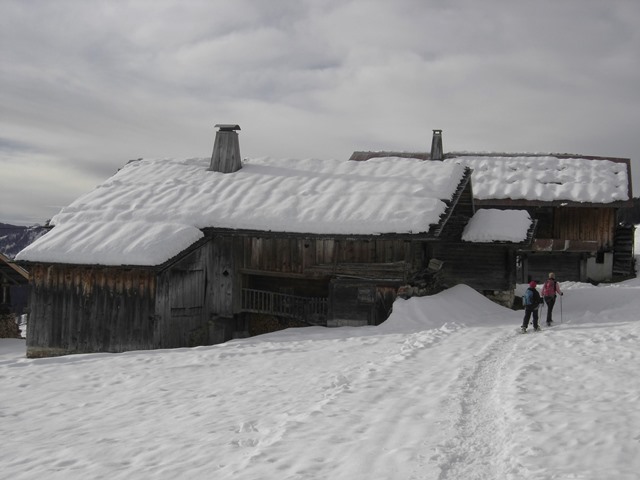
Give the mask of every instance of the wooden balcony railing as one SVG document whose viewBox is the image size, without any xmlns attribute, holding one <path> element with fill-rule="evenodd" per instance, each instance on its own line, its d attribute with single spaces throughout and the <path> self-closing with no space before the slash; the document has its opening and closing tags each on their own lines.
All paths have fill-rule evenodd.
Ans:
<svg viewBox="0 0 640 480">
<path fill-rule="evenodd" d="M 328 309 L 328 299 L 321 297 L 304 297 L 284 294 L 262 290 L 248 289 L 242 289 L 242 311 L 246 312 L 261 313 L 298 319 L 307 323 L 314 325 L 319 325 L 326 324 L 326 320 Z"/>
</svg>

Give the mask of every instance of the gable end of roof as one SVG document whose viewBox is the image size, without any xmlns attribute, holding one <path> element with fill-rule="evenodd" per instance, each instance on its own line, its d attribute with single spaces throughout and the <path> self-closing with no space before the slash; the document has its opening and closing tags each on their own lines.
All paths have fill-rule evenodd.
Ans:
<svg viewBox="0 0 640 480">
<path fill-rule="evenodd" d="M 468 167 L 465 167 L 464 173 L 451 200 L 443 200 L 447 205 L 445 212 L 441 217 L 439 222 L 431 227 L 428 233 L 429 237 L 439 237 L 444 227 L 451 216 L 465 189 L 470 185 L 472 169 Z"/>
</svg>

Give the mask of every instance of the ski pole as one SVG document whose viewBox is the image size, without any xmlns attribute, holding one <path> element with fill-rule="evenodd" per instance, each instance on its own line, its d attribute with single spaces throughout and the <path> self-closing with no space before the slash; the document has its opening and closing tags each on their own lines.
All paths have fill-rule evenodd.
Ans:
<svg viewBox="0 0 640 480">
<path fill-rule="evenodd" d="M 561 324 L 563 320 L 563 316 L 562 311 L 563 313 L 562 304 L 562 299 L 563 295 L 559 296 L 561 297 L 560 301 L 561 317 Z"/>
</svg>

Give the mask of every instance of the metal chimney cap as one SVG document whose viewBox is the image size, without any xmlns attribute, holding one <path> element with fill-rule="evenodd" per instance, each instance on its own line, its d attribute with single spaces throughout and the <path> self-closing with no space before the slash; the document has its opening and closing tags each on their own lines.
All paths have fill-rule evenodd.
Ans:
<svg viewBox="0 0 640 480">
<path fill-rule="evenodd" d="M 216 123 L 215 128 L 219 128 L 219 131 L 229 131 L 240 130 L 240 126 L 236 124 L 217 124 Z"/>
</svg>

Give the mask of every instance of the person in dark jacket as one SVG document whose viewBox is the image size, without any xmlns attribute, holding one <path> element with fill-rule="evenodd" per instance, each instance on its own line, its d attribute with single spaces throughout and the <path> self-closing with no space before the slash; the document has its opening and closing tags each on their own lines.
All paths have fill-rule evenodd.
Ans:
<svg viewBox="0 0 640 480">
<path fill-rule="evenodd" d="M 538 311 L 539 305 L 543 302 L 540 295 L 536 288 L 538 284 L 534 281 L 529 282 L 529 288 L 524 292 L 523 301 L 525 308 L 525 313 L 521 329 L 522 333 L 526 333 L 531 316 L 533 316 L 533 325 L 534 331 L 540 331 L 538 320 L 539 320 Z"/>
<path fill-rule="evenodd" d="M 555 304 L 556 298 L 558 294 L 562 296 L 563 294 L 553 272 L 550 272 L 547 280 L 544 284 L 542 290 L 542 296 L 547 307 L 547 316 L 546 318 L 547 326 L 551 326 L 553 321 L 552 316 L 552 312 Z"/>
</svg>

